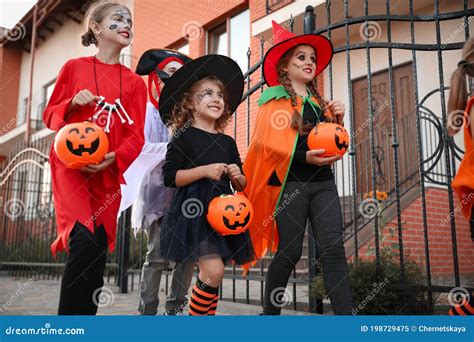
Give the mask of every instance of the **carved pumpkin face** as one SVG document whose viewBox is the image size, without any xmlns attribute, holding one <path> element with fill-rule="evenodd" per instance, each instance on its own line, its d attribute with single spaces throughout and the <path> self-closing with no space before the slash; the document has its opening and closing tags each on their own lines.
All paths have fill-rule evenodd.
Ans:
<svg viewBox="0 0 474 342">
<path fill-rule="evenodd" d="M 349 135 L 344 127 L 335 123 L 321 123 L 317 125 L 317 132 L 314 134 L 314 127 L 310 132 L 308 136 L 308 146 L 310 150 L 321 149 L 325 149 L 325 152 L 319 156 L 324 157 L 341 156 L 345 154 L 349 147 Z"/>
<path fill-rule="evenodd" d="M 241 195 L 222 195 L 217 197 L 216 197 L 209 203 L 207 215 L 207 219 L 210 225 L 219 233 L 224 236 L 227 235 L 236 235 L 245 232 L 248 228 L 253 218 L 253 208 L 251 202 L 245 197 Z"/>
<path fill-rule="evenodd" d="M 98 126 L 90 122 L 82 122 L 65 125 L 58 133 L 55 138 L 54 147 L 57 157 L 68 167 L 74 169 L 78 169 L 91 164 L 97 164 L 103 161 L 105 155 L 108 151 L 109 146 L 107 137 L 104 131 Z"/>
</svg>

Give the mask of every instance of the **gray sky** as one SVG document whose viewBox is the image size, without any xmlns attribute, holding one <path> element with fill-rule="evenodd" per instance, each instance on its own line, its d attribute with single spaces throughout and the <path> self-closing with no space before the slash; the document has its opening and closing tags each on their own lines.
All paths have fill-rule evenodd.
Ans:
<svg viewBox="0 0 474 342">
<path fill-rule="evenodd" d="M 0 27 L 4 27 L 10 29 L 15 26 L 15 25 L 30 9 L 38 0 L 0 0 Z"/>
</svg>

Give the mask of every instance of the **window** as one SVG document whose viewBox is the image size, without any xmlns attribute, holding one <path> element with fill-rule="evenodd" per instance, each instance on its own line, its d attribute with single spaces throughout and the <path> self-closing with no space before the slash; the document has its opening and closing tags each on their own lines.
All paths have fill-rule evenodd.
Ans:
<svg viewBox="0 0 474 342">
<path fill-rule="evenodd" d="M 176 47 L 176 51 L 177 51 L 187 56 L 189 56 L 189 44 L 185 44 L 181 46 L 177 48 Z"/>
<path fill-rule="evenodd" d="M 227 23 L 224 23 L 209 32 L 209 53 L 214 54 L 229 55 L 228 43 L 227 28 Z"/>
<path fill-rule="evenodd" d="M 31 124 L 33 128 L 37 129 L 41 129 L 45 127 L 43 123 L 42 118 L 43 112 L 53 92 L 56 83 L 56 79 L 53 79 L 53 80 L 47 83 L 43 86 L 42 95 L 42 99 L 41 103 L 37 106 L 36 111 L 32 111 Z"/>
<path fill-rule="evenodd" d="M 208 32 L 208 54 L 220 54 L 228 56 L 235 60 L 239 65 L 244 73 L 248 69 L 247 52 L 250 45 L 250 20 L 249 11 L 248 9 L 232 17 L 226 19 L 226 21 Z"/>
<path fill-rule="evenodd" d="M 26 115 L 28 103 L 28 97 L 25 97 L 22 102 L 20 110 L 17 113 L 17 126 L 19 126 L 25 123 L 26 119 Z"/>
<path fill-rule="evenodd" d="M 55 86 L 56 80 L 55 78 L 54 80 L 50 82 L 43 87 L 44 88 L 43 92 L 44 90 L 43 102 L 48 102 L 51 96 Z"/>
</svg>

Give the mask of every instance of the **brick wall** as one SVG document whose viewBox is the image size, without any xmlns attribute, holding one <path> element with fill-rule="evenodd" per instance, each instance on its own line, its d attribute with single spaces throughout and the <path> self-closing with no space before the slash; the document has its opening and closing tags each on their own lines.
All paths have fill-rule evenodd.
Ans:
<svg viewBox="0 0 474 342">
<path fill-rule="evenodd" d="M 190 55 L 194 58 L 201 56 L 205 53 L 205 31 L 211 28 L 222 21 L 225 17 L 235 14 L 248 7 L 248 2 L 244 0 L 224 0 L 220 1 L 217 7 L 215 1 L 207 0 L 200 1 L 184 0 L 175 1 L 171 0 L 153 1 L 155 0 L 139 0 L 134 7 L 134 31 L 135 37 L 140 37 L 133 42 L 132 55 L 136 57 L 132 66 L 135 67 L 141 54 L 148 49 L 155 47 L 171 47 L 189 42 L 190 48 Z M 182 37 L 185 32 L 190 35 L 187 39 Z"/>
<path fill-rule="evenodd" d="M 0 136 L 6 133 L 17 126 L 16 122 L 18 98 L 21 61 L 21 50 L 9 47 L 0 47 Z"/>
<path fill-rule="evenodd" d="M 449 215 L 448 192 L 444 189 L 434 188 L 427 188 L 426 193 L 427 223 L 428 229 L 431 273 L 433 278 L 453 277 L 454 271 L 451 230 Z M 404 255 L 424 266 L 426 261 L 425 255 L 423 221 L 422 216 L 421 198 L 418 198 L 402 211 L 403 241 Z M 474 276 L 474 243 L 470 237 L 470 230 L 468 222 L 460 210 L 461 204 L 456 195 L 454 205 L 457 209 L 455 214 L 457 245 L 459 268 L 461 276 Z M 393 248 L 393 244 L 398 244 L 397 219 L 395 218 L 382 229 L 382 240 L 381 247 L 392 247 L 392 251 L 398 252 L 397 247 Z M 361 247 L 359 254 L 361 258 L 373 258 L 374 239 L 373 238 Z"/>
</svg>

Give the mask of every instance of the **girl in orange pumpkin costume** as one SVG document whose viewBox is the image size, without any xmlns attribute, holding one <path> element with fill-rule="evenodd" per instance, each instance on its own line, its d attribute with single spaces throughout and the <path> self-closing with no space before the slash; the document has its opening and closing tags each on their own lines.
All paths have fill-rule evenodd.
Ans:
<svg viewBox="0 0 474 342">
<path fill-rule="evenodd" d="M 342 237 L 342 217 L 338 194 L 330 165 L 341 157 L 322 157 L 323 150 L 308 150 L 307 142 L 308 132 L 320 122 L 325 121 L 342 123 L 344 108 L 340 102 L 326 102 L 317 91 L 315 78 L 329 63 L 332 57 L 332 45 L 326 37 L 313 34 L 296 36 L 273 21 L 274 46 L 267 52 L 263 62 L 263 71 L 266 83 L 270 86 L 261 95 L 255 129 L 243 167 L 248 181 L 246 192 L 254 207 L 254 219 L 249 231 L 257 257 L 262 258 L 269 249 L 276 253 L 269 267 L 266 278 L 263 308 L 263 315 L 279 315 L 284 304 L 284 299 L 288 297 L 286 286 L 291 273 L 301 256 L 307 220 L 310 219 L 313 235 L 323 263 L 323 273 L 326 289 L 332 304 L 335 314 L 352 314 L 352 296 Z"/>
</svg>

